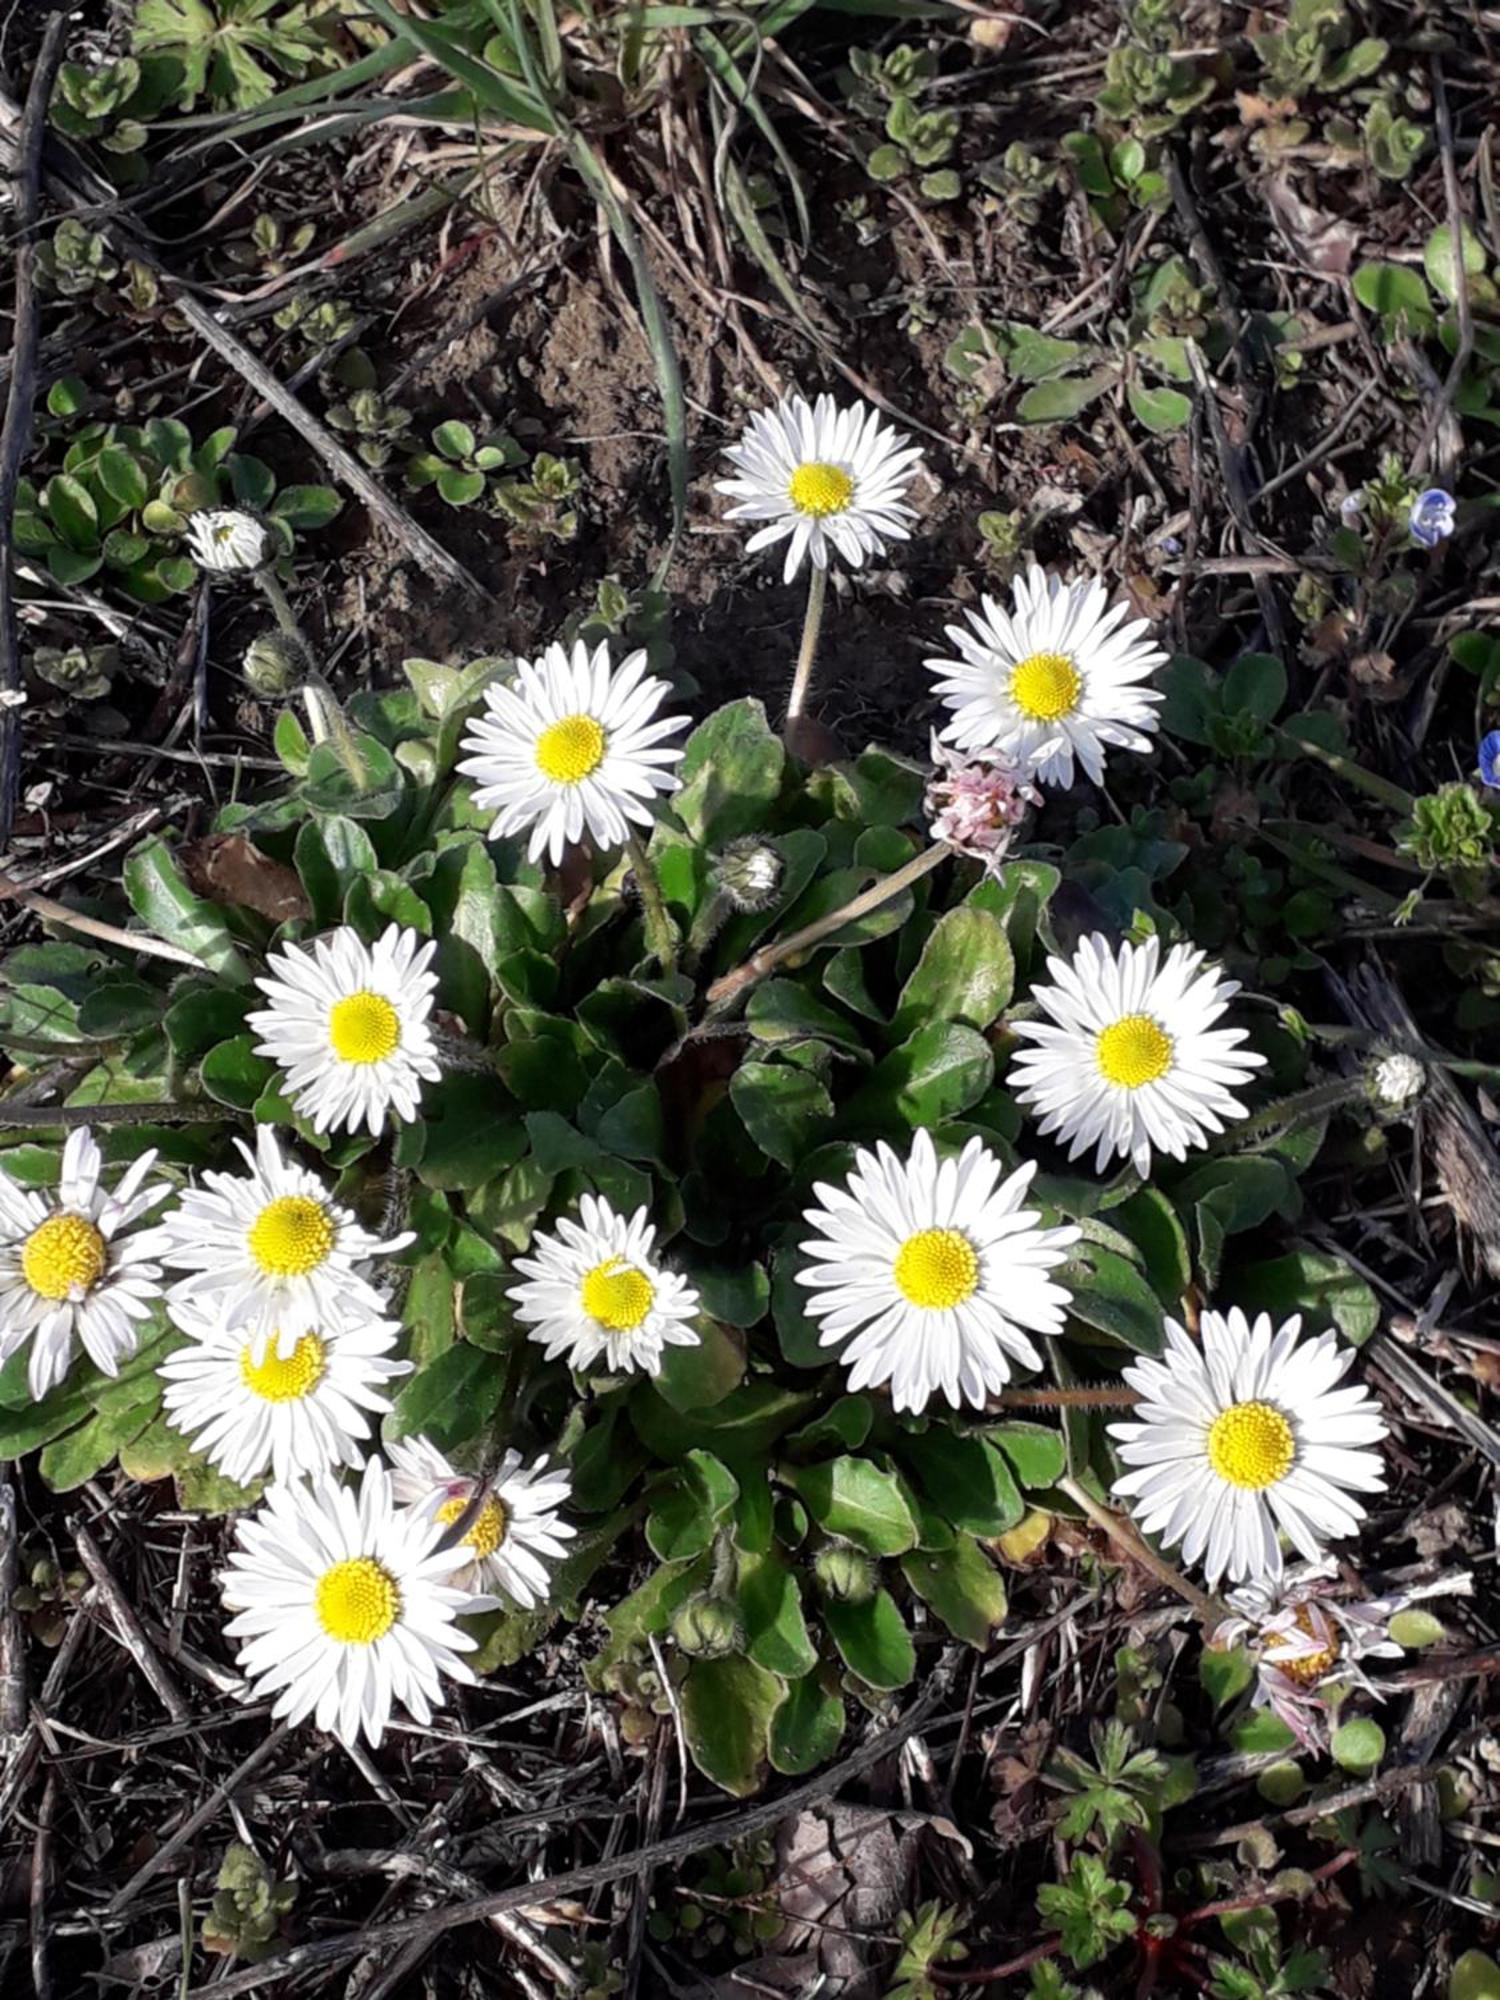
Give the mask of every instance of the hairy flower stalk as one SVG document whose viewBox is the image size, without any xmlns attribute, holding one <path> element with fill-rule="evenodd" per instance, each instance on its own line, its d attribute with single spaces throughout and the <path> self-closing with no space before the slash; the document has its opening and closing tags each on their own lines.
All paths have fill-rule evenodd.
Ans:
<svg viewBox="0 0 1500 2000">
<path fill-rule="evenodd" d="M 631 830 L 626 836 L 625 847 L 632 874 L 641 894 L 648 947 L 665 974 L 677 969 L 678 933 L 666 906 L 654 864 L 638 834 Z"/>
<path fill-rule="evenodd" d="M 808 595 L 802 635 L 786 711 L 786 720 L 789 724 L 803 714 L 810 686 L 820 637 L 827 590 L 828 572 L 826 568 L 814 567 L 810 570 Z"/>
<path fill-rule="evenodd" d="M 1138 1563 L 1191 1606 L 1209 1630 L 1216 1629 L 1226 1616 L 1224 1604 L 1192 1583 L 1177 1569 L 1152 1549 L 1127 1518 L 1100 1504 L 1072 1478 L 1066 1476 L 1058 1481 L 1058 1488 L 1079 1506 L 1090 1521 L 1111 1539 L 1127 1558 Z"/>
<path fill-rule="evenodd" d="M 369 785 L 369 772 L 335 694 L 315 665 L 313 653 L 278 579 L 268 567 L 256 570 L 253 578 L 264 594 L 280 629 L 292 640 L 298 650 L 302 684 L 301 691 L 314 743 L 331 741 L 357 790 L 364 791 Z"/>
</svg>

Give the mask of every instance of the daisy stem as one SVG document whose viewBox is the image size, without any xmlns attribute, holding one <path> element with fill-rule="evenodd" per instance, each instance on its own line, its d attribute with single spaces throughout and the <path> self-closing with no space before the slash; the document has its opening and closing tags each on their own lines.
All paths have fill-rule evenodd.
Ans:
<svg viewBox="0 0 1500 2000">
<path fill-rule="evenodd" d="M 996 1400 L 1001 1409 L 1064 1408 L 1135 1408 L 1141 1400 L 1139 1392 L 1129 1388 L 1083 1387 L 1042 1390 L 1010 1390 L 1002 1392 Z"/>
<path fill-rule="evenodd" d="M 1212 1627 L 1223 1621 L 1226 1614 L 1221 1602 L 1201 1590 L 1155 1552 L 1122 1516 L 1097 1502 L 1071 1477 L 1063 1477 L 1057 1482 L 1058 1488 L 1077 1504 L 1093 1524 L 1109 1537 L 1124 1554 L 1144 1567 L 1161 1583 L 1173 1591 L 1192 1607 L 1206 1626 Z"/>
<path fill-rule="evenodd" d="M 808 596 L 802 636 L 786 711 L 786 720 L 789 724 L 803 713 L 819 641 L 827 590 L 828 572 L 826 567 L 813 566 L 810 570 Z"/>
<path fill-rule="evenodd" d="M 642 899 L 648 948 L 666 973 L 674 972 L 677 961 L 678 933 L 666 907 L 655 868 L 639 836 L 632 830 L 626 837 L 626 850 Z"/>
<path fill-rule="evenodd" d="M 336 696 L 317 668 L 313 651 L 297 620 L 279 580 L 268 567 L 255 572 L 255 579 L 269 605 L 279 628 L 295 643 L 300 659 L 303 684 L 301 689 L 314 744 L 331 740 L 356 789 L 362 792 L 369 788 L 369 773 Z"/>
<path fill-rule="evenodd" d="M 1267 1134 L 1287 1132 L 1365 1096 L 1364 1078 L 1356 1076 L 1329 1079 L 1278 1099 L 1227 1130 L 1203 1150 L 1213 1154 L 1237 1151 Z"/>
<path fill-rule="evenodd" d="M 885 905 L 928 874 L 955 851 L 945 842 L 938 842 L 889 875 L 884 876 L 836 910 L 757 951 L 741 965 L 720 978 L 707 992 L 709 1007 L 722 1007 L 790 958 L 808 950 L 849 923 Z"/>
</svg>

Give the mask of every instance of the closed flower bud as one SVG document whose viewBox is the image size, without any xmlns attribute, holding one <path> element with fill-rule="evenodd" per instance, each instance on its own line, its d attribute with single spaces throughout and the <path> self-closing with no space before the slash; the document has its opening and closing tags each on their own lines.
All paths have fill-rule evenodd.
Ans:
<svg viewBox="0 0 1500 2000">
<path fill-rule="evenodd" d="M 672 1636 L 681 1650 L 692 1657 L 705 1660 L 722 1658 L 742 1650 L 746 1638 L 738 1610 L 730 1600 L 707 1591 L 693 1594 L 679 1606 L 671 1621 Z"/>
<path fill-rule="evenodd" d="M 850 1544 L 834 1541 L 818 1551 L 813 1564 L 815 1578 L 823 1594 L 833 1601 L 854 1604 L 866 1603 L 874 1595 L 878 1581 L 877 1565 L 867 1554 Z"/>
<path fill-rule="evenodd" d="M 720 850 L 713 865 L 715 882 L 737 913 L 756 913 L 770 908 L 779 893 L 785 866 L 780 853 L 766 841 L 750 836 L 731 841 Z"/>
<path fill-rule="evenodd" d="M 1410 1055 L 1393 1053 L 1376 1060 L 1367 1071 L 1367 1087 L 1371 1100 L 1380 1110 L 1392 1113 L 1404 1112 L 1415 1102 L 1425 1088 L 1426 1072 L 1422 1063 Z"/>
<path fill-rule="evenodd" d="M 286 696 L 305 681 L 308 662 L 305 648 L 288 633 L 272 629 L 252 640 L 243 656 L 242 669 L 245 680 L 257 695 L 270 699 Z"/>
</svg>

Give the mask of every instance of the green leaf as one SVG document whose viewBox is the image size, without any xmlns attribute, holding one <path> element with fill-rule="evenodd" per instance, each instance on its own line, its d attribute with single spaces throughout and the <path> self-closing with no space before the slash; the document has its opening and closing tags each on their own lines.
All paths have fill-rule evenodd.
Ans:
<svg viewBox="0 0 1500 2000">
<path fill-rule="evenodd" d="M 901 1038 L 932 1022 L 959 1021 L 978 1031 L 988 1027 L 1008 1003 L 1013 992 L 1015 968 L 1010 943 L 1002 922 L 985 910 L 968 903 L 941 915 L 928 937 L 921 956 L 903 988 L 891 1027 Z"/>
<path fill-rule="evenodd" d="M 902 1570 L 912 1590 L 928 1605 L 956 1637 L 981 1650 L 987 1648 L 993 1631 L 1003 1622 L 1007 1607 L 1006 1593 L 1000 1576 L 973 1538 L 965 1535 L 949 1550 L 911 1553 L 902 1558 Z"/>
<path fill-rule="evenodd" d="M 984 1436 L 956 1434 L 940 1423 L 923 1433 L 912 1432 L 895 1440 L 899 1456 L 936 1512 L 955 1527 L 976 1535 L 993 1536 L 1010 1530 L 1023 1518 L 1025 1507 L 1016 1483 L 999 1451 Z"/>
<path fill-rule="evenodd" d="M 82 481 L 68 474 L 60 474 L 48 481 L 41 491 L 41 503 L 59 533 L 70 547 L 81 552 L 90 552 L 97 548 L 99 537 L 99 517 L 94 499 Z"/>
<path fill-rule="evenodd" d="M 1459 243 L 1456 247 L 1452 229 L 1446 223 L 1433 230 L 1424 244 L 1423 261 L 1429 282 L 1447 303 L 1456 304 L 1459 293 L 1459 258 L 1457 252 L 1461 249 L 1463 271 L 1471 281 L 1483 277 L 1485 270 L 1485 254 L 1483 244 L 1473 229 L 1466 224 L 1461 226 Z"/>
<path fill-rule="evenodd" d="M 792 1169 L 817 1144 L 835 1115 L 832 1099 L 816 1077 L 792 1064 L 743 1063 L 731 1080 L 730 1097 L 748 1132 L 764 1152 L 781 1165 Z"/>
<path fill-rule="evenodd" d="M 160 1401 L 160 1381 L 148 1378 L 133 1385 L 134 1398 L 96 1413 L 74 1430 L 48 1444 L 41 1452 L 38 1469 L 52 1492 L 72 1491 L 100 1473 L 114 1460 L 121 1447 L 143 1431 L 156 1412 Z"/>
<path fill-rule="evenodd" d="M 208 969 L 234 984 L 249 985 L 252 976 L 217 906 L 196 896 L 188 887 L 164 842 L 155 836 L 131 853 L 124 864 L 123 883 L 130 905 L 154 935 L 190 953 Z"/>
<path fill-rule="evenodd" d="M 343 500 L 333 488 L 322 485 L 295 485 L 283 488 L 277 494 L 271 509 L 272 516 L 296 531 L 317 530 L 331 523 L 342 512 Z"/>
<path fill-rule="evenodd" d="M 270 1060 L 254 1054 L 254 1036 L 242 1033 L 214 1046 L 203 1056 L 200 1073 L 204 1090 L 216 1101 L 243 1111 L 252 1111 L 263 1093 L 275 1083 L 278 1073 L 276 1067 Z"/>
<path fill-rule="evenodd" d="M 830 1600 L 823 1605 L 823 1619 L 849 1671 L 872 1688 L 891 1691 L 907 1685 L 915 1675 L 916 1659 L 911 1637 L 894 1598 L 882 1587 L 866 1602 L 855 1604 Z"/>
<path fill-rule="evenodd" d="M 810 1673 L 817 1664 L 817 1652 L 809 1636 L 802 1608 L 800 1588 L 794 1575 L 774 1555 L 740 1555 L 736 1591 L 745 1626 L 747 1655 L 759 1666 L 792 1681 Z"/>
<path fill-rule="evenodd" d="M 833 1756 L 842 1738 L 845 1726 L 845 1704 L 841 1694 L 824 1686 L 821 1675 L 810 1674 L 794 1682 L 772 1720 L 768 1755 L 773 1768 L 782 1775 L 795 1776 L 810 1772 Z"/>
<path fill-rule="evenodd" d="M 472 457 L 478 445 L 475 434 L 469 425 L 459 420 L 447 420 L 436 427 L 432 433 L 432 440 L 437 451 L 450 460 L 459 461 Z"/>
<path fill-rule="evenodd" d="M 878 1556 L 898 1555 L 916 1546 L 917 1529 L 895 1476 L 863 1458 L 840 1456 L 825 1463 L 786 1470 L 787 1480 L 802 1497 L 814 1519 L 827 1534 L 844 1538 Z"/>
<path fill-rule="evenodd" d="M 480 471 L 466 471 L 456 467 L 446 466 L 437 474 L 436 485 L 440 497 L 450 506 L 460 508 L 471 505 L 483 495 L 486 482 L 485 474 Z"/>
<path fill-rule="evenodd" d="M 90 393 L 85 383 L 79 377 L 65 376 L 52 383 L 48 391 L 46 401 L 49 414 L 61 418 L 68 418 L 82 414 L 87 409 L 90 399 Z"/>
<path fill-rule="evenodd" d="M 1230 1733 L 1233 1748 L 1239 1753 L 1249 1755 L 1285 1752 L 1296 1748 L 1296 1739 L 1290 1728 L 1268 1709 L 1251 1710 L 1236 1723 Z"/>
<path fill-rule="evenodd" d="M 1111 1219 L 1129 1238 L 1142 1255 L 1147 1275 L 1158 1297 L 1175 1305 L 1192 1281 L 1191 1253 L 1187 1235 L 1176 1209 L 1161 1191 L 1147 1186 L 1111 1210 Z"/>
<path fill-rule="evenodd" d="M 1242 656 L 1233 663 L 1225 676 L 1222 689 L 1222 704 L 1226 711 L 1246 714 L 1262 724 L 1272 722 L 1287 699 L 1288 686 L 1287 669 L 1275 655 L 1252 653 Z"/>
<path fill-rule="evenodd" d="M 1393 1615 L 1389 1623 L 1389 1634 L 1392 1640 L 1406 1650 L 1419 1650 L 1442 1642 L 1446 1636 L 1445 1629 L 1438 1619 L 1428 1612 L 1419 1608 L 1408 1608 Z"/>
<path fill-rule="evenodd" d="M 1279 1320 L 1298 1312 L 1306 1317 L 1309 1332 L 1319 1332 L 1333 1326 L 1353 1345 L 1362 1345 L 1379 1327 L 1382 1309 L 1371 1287 L 1337 1256 L 1315 1250 L 1298 1250 L 1270 1260 L 1257 1259 L 1236 1267 L 1233 1298 L 1248 1314 L 1266 1310 Z"/>
<path fill-rule="evenodd" d="M 949 1122 L 982 1098 L 994 1080 L 994 1056 L 986 1040 L 972 1028 L 953 1022 L 932 1022 L 918 1030 L 881 1061 L 847 1107 L 851 1127 L 887 1130 L 901 1125 L 934 1127 Z"/>
<path fill-rule="evenodd" d="M 248 1002 L 248 995 L 205 984 L 181 993 L 165 1011 L 163 1024 L 168 1041 L 178 1062 L 193 1063 L 220 1041 L 231 1039 L 242 1030 Z"/>
<path fill-rule="evenodd" d="M 770 979 L 753 990 L 746 1009 L 745 1021 L 756 1041 L 773 1046 L 793 1045 L 807 1040 L 822 1041 L 860 1059 L 867 1059 L 864 1038 L 847 1018 L 822 1002 L 803 985 L 789 979 Z"/>
<path fill-rule="evenodd" d="M 1143 1275 L 1127 1259 L 1094 1243 L 1080 1244 L 1077 1254 L 1054 1275 L 1073 1292 L 1069 1316 L 1120 1341 L 1137 1352 L 1155 1356 L 1161 1353 L 1165 1338 L 1163 1306 Z"/>
<path fill-rule="evenodd" d="M 135 456 L 122 446 L 108 445 L 100 451 L 95 467 L 98 479 L 110 496 L 132 512 L 143 508 L 151 494 L 145 470 Z"/>
<path fill-rule="evenodd" d="M 349 889 L 355 881 L 374 872 L 379 862 L 369 835 L 359 822 L 335 813 L 307 819 L 298 830 L 294 850 L 294 863 L 313 908 L 314 919 L 321 928 L 339 924 Z"/>
<path fill-rule="evenodd" d="M 78 1029 L 83 1035 L 103 1040 L 122 1038 L 155 1026 L 161 1020 L 163 996 L 159 990 L 133 980 L 108 980 L 94 987 L 81 1002 L 78 1013 Z"/>
<path fill-rule="evenodd" d="M 718 709 L 694 730 L 687 741 L 678 774 L 679 787 L 671 809 L 689 833 L 706 845 L 717 845 L 733 837 L 760 828 L 780 791 L 786 756 L 779 738 L 771 732 L 762 703 L 746 697 Z"/>
<path fill-rule="evenodd" d="M 1352 285 L 1355 296 L 1367 309 L 1388 319 L 1407 318 L 1415 327 L 1430 322 L 1434 317 L 1432 303 L 1427 288 L 1418 272 L 1409 266 L 1377 261 L 1362 265 L 1353 272 Z"/>
<path fill-rule="evenodd" d="M 1186 427 L 1192 416 L 1192 400 L 1179 389 L 1162 386 L 1149 386 L 1133 378 L 1126 386 L 1126 400 L 1134 416 L 1150 433 L 1162 435 L 1174 433 Z"/>
<path fill-rule="evenodd" d="M 1385 1734 L 1378 1724 L 1369 1718 L 1356 1718 L 1341 1725 L 1333 1732 L 1330 1748 L 1334 1761 L 1353 1776 L 1366 1777 L 1378 1767 L 1385 1753 L 1386 1745 Z"/>
<path fill-rule="evenodd" d="M 386 1425 L 387 1436 L 397 1439 L 425 1433 L 444 1451 L 478 1436 L 490 1420 L 505 1385 L 506 1367 L 503 1357 L 461 1341 L 435 1356 L 403 1384 Z"/>
<path fill-rule="evenodd" d="M 700 1339 L 694 1346 L 675 1345 L 664 1350 L 661 1369 L 652 1382 L 656 1392 L 676 1410 L 686 1412 L 718 1404 L 739 1385 L 745 1374 L 744 1340 L 711 1318 L 700 1317 L 694 1325 Z"/>
<path fill-rule="evenodd" d="M 989 1428 L 986 1435 L 999 1448 L 1014 1470 L 1021 1484 L 1029 1488 L 1047 1487 L 1056 1483 L 1066 1469 L 1066 1448 L 1060 1432 L 1042 1425 L 1023 1422 L 1009 1422 Z"/>
<path fill-rule="evenodd" d="M 783 1357 L 796 1368 L 821 1368 L 827 1366 L 832 1358 L 831 1349 L 821 1346 L 820 1325 L 807 1311 L 808 1289 L 797 1282 L 796 1274 L 806 1262 L 796 1249 L 784 1249 L 772 1260 L 772 1313 Z"/>
<path fill-rule="evenodd" d="M 1199 1659 L 1199 1679 L 1217 1709 L 1222 1709 L 1250 1687 L 1255 1678 L 1255 1661 L 1248 1647 L 1240 1646 L 1232 1648 L 1205 1647 Z"/>
<path fill-rule="evenodd" d="M 785 1695 L 785 1682 L 747 1658 L 732 1655 L 718 1660 L 693 1660 L 679 1694 L 684 1735 L 695 1764 L 712 1782 L 733 1796 L 745 1797 L 758 1789 L 764 1778 L 769 1757 L 769 1734 L 773 1718 Z"/>
<path fill-rule="evenodd" d="M 690 1561 L 708 1549 L 718 1526 L 734 1506 L 739 1493 L 739 1483 L 727 1466 L 710 1452 L 694 1449 L 686 1454 L 681 1465 L 651 1509 L 646 1525 L 646 1541 L 661 1561 Z"/>
<path fill-rule="evenodd" d="M 1453 1965 L 1449 1980 L 1447 2000 L 1500 2000 L 1500 1965 L 1488 1954 L 1476 1948 L 1464 1952 Z"/>
<path fill-rule="evenodd" d="M 1299 1765 L 1292 1760 L 1284 1760 L 1257 1774 L 1256 1787 L 1258 1794 L 1275 1808 L 1283 1809 L 1294 1805 L 1306 1790 L 1307 1780 Z"/>
<path fill-rule="evenodd" d="M 1071 420 L 1079 416 L 1115 382 L 1117 376 L 1112 368 L 1105 368 L 1083 377 L 1058 379 L 1040 383 L 1026 392 L 1019 402 L 1016 413 L 1021 422 L 1040 424 Z"/>
</svg>

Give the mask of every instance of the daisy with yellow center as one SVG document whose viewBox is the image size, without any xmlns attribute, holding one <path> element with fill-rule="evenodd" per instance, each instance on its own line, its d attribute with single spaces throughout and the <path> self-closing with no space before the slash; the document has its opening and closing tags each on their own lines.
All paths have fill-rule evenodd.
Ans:
<svg viewBox="0 0 1500 2000">
<path fill-rule="evenodd" d="M 883 552 L 888 543 L 908 539 L 915 512 L 904 499 L 920 468 L 921 452 L 866 403 L 840 409 L 829 395 L 812 402 L 791 394 L 775 406 L 752 417 L 740 441 L 725 452 L 737 476 L 716 481 L 717 490 L 733 501 L 726 514 L 731 521 L 760 523 L 745 545 L 750 552 L 786 541 L 784 580 L 790 583 L 805 561 L 824 571 L 835 553 L 851 570 Z"/>
<path fill-rule="evenodd" d="M 387 1467 L 374 1458 L 367 1463 L 357 1491 L 326 1476 L 275 1484 L 258 1510 L 236 1522 L 236 1545 L 223 1575 L 223 1602 L 235 1614 L 225 1629 L 237 1641 L 249 1700 L 274 1696 L 272 1714 L 297 1725 L 311 1715 L 318 1727 L 352 1746 L 363 1737 L 378 1746 L 394 1706 L 426 1725 L 442 1695 L 442 1678 L 468 1682 L 475 1677 L 460 1655 L 476 1645 L 455 1620 L 481 1607 L 454 1578 L 463 1552 L 445 1547 L 445 1529 L 430 1510 L 399 1505 Z"/>
<path fill-rule="evenodd" d="M 485 688 L 485 713 L 471 722 L 463 740 L 459 770 L 474 781 L 475 807 L 495 814 L 489 837 L 503 839 L 528 835 L 528 859 L 560 862 L 567 849 L 587 837 L 602 853 L 621 847 L 634 826 L 650 826 L 656 796 L 672 791 L 683 750 L 668 741 L 687 727 L 686 717 L 657 714 L 671 690 L 665 680 L 647 675 L 647 654 L 639 649 L 612 669 L 607 644 L 591 650 L 580 640 L 569 649 L 555 642 L 535 661 L 517 660 L 514 683 Z"/>
<path fill-rule="evenodd" d="M 259 1037 L 255 1051 L 274 1060 L 283 1072 L 286 1092 L 317 1132 L 366 1130 L 378 1136 L 388 1119 L 407 1123 L 419 1115 L 422 1082 L 437 1080 L 440 1071 L 429 1021 L 438 975 L 430 968 L 437 944 L 393 923 L 372 946 L 348 925 L 313 940 L 310 946 L 288 944 L 268 959 L 269 975 L 256 982 L 270 1004 L 247 1017 L 247 1027 Z"/>
<path fill-rule="evenodd" d="M 549 1565 L 565 1558 L 576 1529 L 561 1516 L 572 1490 L 566 1470 L 547 1470 L 545 1459 L 524 1468 L 521 1455 L 513 1450 L 505 1454 L 461 1540 L 459 1554 L 467 1559 L 451 1580 L 488 1602 L 530 1609 L 546 1602 L 550 1587 Z M 406 1505 L 435 1508 L 436 1519 L 451 1531 L 468 1513 L 478 1482 L 457 1471 L 431 1440 L 417 1436 L 387 1446 L 396 1497 Z"/>
<path fill-rule="evenodd" d="M 1006 1177 L 998 1157 L 976 1137 L 956 1156 L 940 1160 L 929 1132 L 919 1129 L 904 1161 L 887 1143 L 859 1153 L 844 1185 L 814 1184 L 819 1206 L 805 1211 L 804 1222 L 815 1234 L 799 1246 L 809 1261 L 796 1278 L 810 1292 L 807 1313 L 821 1322 L 820 1344 L 841 1347 L 851 1390 L 888 1384 L 896 1410 L 920 1411 L 939 1395 L 952 1407 L 982 1408 L 1010 1380 L 1013 1363 L 1040 1370 L 1043 1360 L 1030 1336 L 1060 1334 L 1071 1293 L 1051 1276 L 1080 1232 L 1074 1227 L 1043 1227 L 1037 1210 L 1022 1206 L 1036 1168 L 1027 1163 Z"/>
<path fill-rule="evenodd" d="M 964 751 L 989 750 L 1001 754 L 1044 785 L 1067 786 L 1073 782 L 1076 762 L 1093 781 L 1101 783 L 1109 748 L 1149 751 L 1163 693 L 1149 685 L 1150 676 L 1167 660 L 1144 621 L 1128 621 L 1126 604 L 1109 608 L 1105 589 L 1096 579 L 1068 585 L 1034 564 L 1015 582 L 1011 609 L 988 597 L 966 615 L 968 623 L 946 628 L 958 656 L 927 660 L 951 715 L 942 737 Z"/>
<path fill-rule="evenodd" d="M 1202 1314 L 1200 1349 L 1172 1319 L 1166 1322 L 1166 1349 L 1161 1359 L 1143 1359 L 1124 1370 L 1124 1381 L 1142 1397 L 1131 1421 L 1110 1426 L 1125 1470 L 1113 1490 L 1128 1500 L 1142 1528 L 1169 1546 L 1180 1544 L 1184 1561 L 1203 1564 L 1211 1589 L 1226 1575 L 1234 1582 L 1278 1580 L 1282 1574 L 1281 1532 L 1309 1562 L 1321 1561 L 1325 1541 L 1356 1533 L 1365 1509 L 1351 1494 L 1382 1491 L 1386 1482 L 1377 1446 L 1387 1433 L 1378 1405 L 1365 1388 L 1339 1386 L 1355 1355 L 1330 1332 L 1302 1341 L 1298 1316 L 1276 1328 L 1265 1313 L 1250 1322 L 1239 1309 Z"/>
<path fill-rule="evenodd" d="M 586 1194 L 580 1201 L 578 1219 L 560 1217 L 554 1233 L 538 1232 L 528 1257 L 516 1260 L 516 1269 L 527 1281 L 510 1289 L 518 1318 L 551 1358 L 561 1354 L 580 1372 L 602 1358 L 611 1373 L 637 1369 L 656 1375 L 665 1346 L 698 1344 L 700 1336 L 692 1324 L 700 1310 L 697 1289 L 658 1262 L 654 1230 L 643 1207 L 627 1220 L 600 1198 Z"/>
<path fill-rule="evenodd" d="M 1052 984 L 1034 985 L 1031 996 L 1045 1018 L 1012 1022 L 1014 1033 L 1029 1044 L 1016 1055 L 1009 1080 L 1020 1103 L 1039 1119 L 1042 1134 L 1058 1134 L 1073 1159 L 1093 1149 L 1095 1171 L 1102 1174 L 1112 1159 L 1126 1157 L 1143 1178 L 1149 1174 L 1153 1152 L 1179 1160 L 1246 1112 L 1234 1092 L 1265 1059 L 1244 1047 L 1245 1030 L 1218 1026 L 1239 985 L 1204 967 L 1204 953 L 1179 944 L 1164 955 L 1157 937 L 1113 948 L 1099 933 L 1081 941 L 1071 960 L 1049 959 Z"/>
<path fill-rule="evenodd" d="M 410 1231 L 382 1242 L 361 1226 L 311 1172 L 282 1157 L 271 1128 L 261 1126 L 253 1150 L 236 1140 L 249 1174 L 204 1173 L 202 1187 L 188 1190 L 163 1223 L 162 1261 L 184 1274 L 169 1290 L 167 1311 L 192 1337 L 200 1334 L 205 1317 L 223 1328 L 245 1333 L 257 1363 L 270 1341 L 279 1359 L 291 1361 L 304 1334 L 325 1337 L 381 1320 L 384 1302 L 367 1273 L 370 1259 L 400 1250 L 413 1240 Z"/>
<path fill-rule="evenodd" d="M 145 1215 L 169 1194 L 166 1183 L 146 1184 L 157 1154 L 147 1150 L 127 1168 L 113 1193 L 102 1187 L 103 1157 L 89 1130 L 81 1128 L 71 1133 L 64 1149 L 58 1188 L 51 1197 L 23 1187 L 0 1170 L 0 1364 L 29 1343 L 27 1374 L 29 1394 L 38 1401 L 64 1380 L 79 1344 L 102 1373 L 113 1376 L 137 1347 L 140 1329 L 161 1297 L 161 1231 L 137 1227 Z"/>
<path fill-rule="evenodd" d="M 165 1416 L 223 1476 L 243 1486 L 267 1474 L 279 1481 L 336 1467 L 362 1465 L 377 1420 L 390 1409 L 389 1385 L 410 1371 L 409 1362 L 393 1358 L 401 1336 L 398 1325 L 375 1318 L 340 1329 L 304 1330 L 289 1354 L 257 1338 L 246 1326 L 224 1327 L 202 1306 L 177 1305 L 174 1322 L 192 1338 L 161 1364 Z"/>
</svg>

